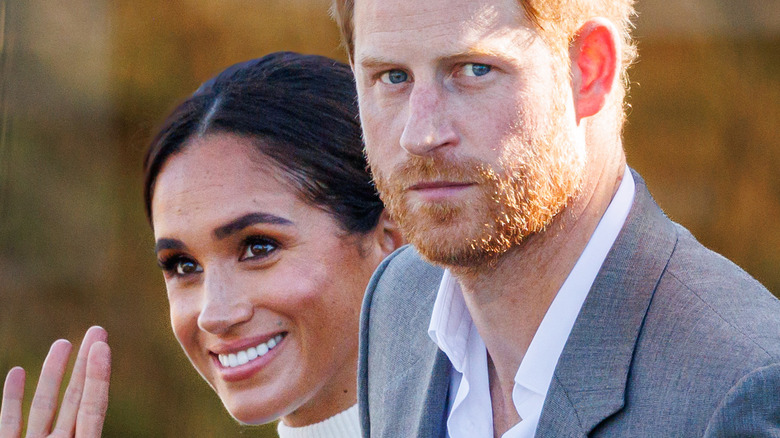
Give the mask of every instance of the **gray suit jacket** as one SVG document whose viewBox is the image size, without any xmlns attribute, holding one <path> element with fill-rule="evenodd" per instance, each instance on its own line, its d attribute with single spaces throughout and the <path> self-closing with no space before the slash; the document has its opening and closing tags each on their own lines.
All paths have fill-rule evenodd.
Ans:
<svg viewBox="0 0 780 438">
<path fill-rule="evenodd" d="M 780 302 L 739 267 L 698 243 L 687 230 L 669 220 L 652 199 L 640 177 L 635 173 L 636 197 L 626 223 L 606 259 L 583 306 L 556 367 L 537 430 L 537 437 L 701 437 L 780 437 Z M 412 247 L 404 247 L 393 254 L 379 267 L 369 285 L 362 310 L 358 392 L 363 436 L 395 438 L 446 436 L 450 362 L 426 334 L 442 270 L 423 262 Z"/>
</svg>

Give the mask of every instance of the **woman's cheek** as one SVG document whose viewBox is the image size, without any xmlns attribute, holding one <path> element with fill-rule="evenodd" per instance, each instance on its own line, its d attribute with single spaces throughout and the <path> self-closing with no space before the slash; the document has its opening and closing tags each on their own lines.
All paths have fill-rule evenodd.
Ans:
<svg viewBox="0 0 780 438">
<path fill-rule="evenodd" d="M 331 288 L 328 272 L 324 271 L 317 264 L 308 262 L 289 266 L 283 270 L 271 281 L 274 286 L 276 301 L 282 308 L 306 310 L 312 306 L 317 306 L 328 293 L 329 288 Z M 275 279 L 284 280 L 286 281 L 274 281 Z"/>
<path fill-rule="evenodd" d="M 192 299 L 186 299 L 176 294 L 169 293 L 169 300 L 171 324 L 174 334 L 182 346 L 187 350 L 198 330 L 198 310 Z"/>
</svg>

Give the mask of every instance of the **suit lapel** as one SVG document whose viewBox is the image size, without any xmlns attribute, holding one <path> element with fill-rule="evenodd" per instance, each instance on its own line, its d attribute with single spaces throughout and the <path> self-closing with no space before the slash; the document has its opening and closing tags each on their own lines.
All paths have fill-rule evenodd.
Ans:
<svg viewBox="0 0 780 438">
<path fill-rule="evenodd" d="M 446 420 L 448 412 L 448 399 L 451 366 L 447 357 L 442 351 L 437 349 L 436 357 L 432 369 L 428 369 L 427 372 L 430 377 L 427 386 L 423 403 L 422 412 L 416 437 L 442 437 L 446 436 Z"/>
<path fill-rule="evenodd" d="M 447 356 L 439 350 L 428 349 L 426 345 L 425 352 L 420 352 L 424 358 L 406 369 L 387 385 L 384 391 L 382 408 L 385 419 L 372 425 L 374 427 L 372 436 L 389 437 L 445 437 L 450 365 Z"/>
<path fill-rule="evenodd" d="M 585 301 L 556 367 L 537 430 L 537 436 L 558 436 L 563 437 L 586 436 L 601 422 L 624 407 L 626 382 L 639 332 L 658 281 L 667 264 L 676 243 L 676 232 L 673 224 L 656 205 L 638 174 L 633 173 L 636 186 L 634 202 L 625 225 L 608 255 Z"/>
<path fill-rule="evenodd" d="M 414 347 L 414 356 L 420 359 L 398 371 L 381 393 L 381 410 L 385 419 L 374 425 L 377 436 L 386 437 L 445 437 L 450 371 L 451 366 L 447 356 L 428 338 Z M 418 323 L 412 325 L 418 328 Z"/>
<path fill-rule="evenodd" d="M 381 437 L 439 437 L 445 433 L 450 364 L 446 356 L 428 336 L 427 330 L 443 270 L 422 261 L 411 247 L 398 252 L 398 263 L 389 266 L 386 261 L 379 269 L 388 269 L 372 280 L 363 309 L 361 336 L 368 336 L 368 341 L 361 344 L 361 359 L 359 369 L 361 411 L 364 436 Z M 383 312 L 371 312 L 381 308 Z M 380 281 L 377 286 L 372 281 Z"/>
</svg>

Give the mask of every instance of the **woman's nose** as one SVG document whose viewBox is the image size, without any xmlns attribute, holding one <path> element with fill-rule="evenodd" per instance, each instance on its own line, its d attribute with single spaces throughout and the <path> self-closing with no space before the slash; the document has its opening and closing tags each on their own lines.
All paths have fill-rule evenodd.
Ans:
<svg viewBox="0 0 780 438">
<path fill-rule="evenodd" d="M 206 274 L 204 281 L 204 291 L 201 311 L 198 317 L 198 325 L 200 329 L 209 333 L 221 335 L 227 332 L 232 328 L 251 319 L 253 314 L 253 306 L 247 293 L 230 281 L 231 275 L 223 276 L 213 272 Z"/>
</svg>

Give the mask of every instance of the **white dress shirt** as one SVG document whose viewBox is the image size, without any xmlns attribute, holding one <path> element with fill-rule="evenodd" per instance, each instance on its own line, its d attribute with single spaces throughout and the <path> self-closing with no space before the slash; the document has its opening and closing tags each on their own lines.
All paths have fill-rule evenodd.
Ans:
<svg viewBox="0 0 780 438">
<path fill-rule="evenodd" d="M 528 438 L 534 436 L 549 386 L 558 360 L 589 290 L 626 219 L 634 198 L 634 181 L 627 166 L 623 180 L 585 248 L 548 309 L 516 373 L 512 396 L 516 410 L 522 420 L 504 434 L 502 438 Z M 493 438 L 492 406 L 489 389 L 486 348 L 473 322 L 464 300 L 460 286 L 448 269 L 443 276 L 433 309 L 428 335 L 448 357 L 453 366 L 450 381 L 450 401 L 447 429 L 449 438 Z"/>
</svg>

